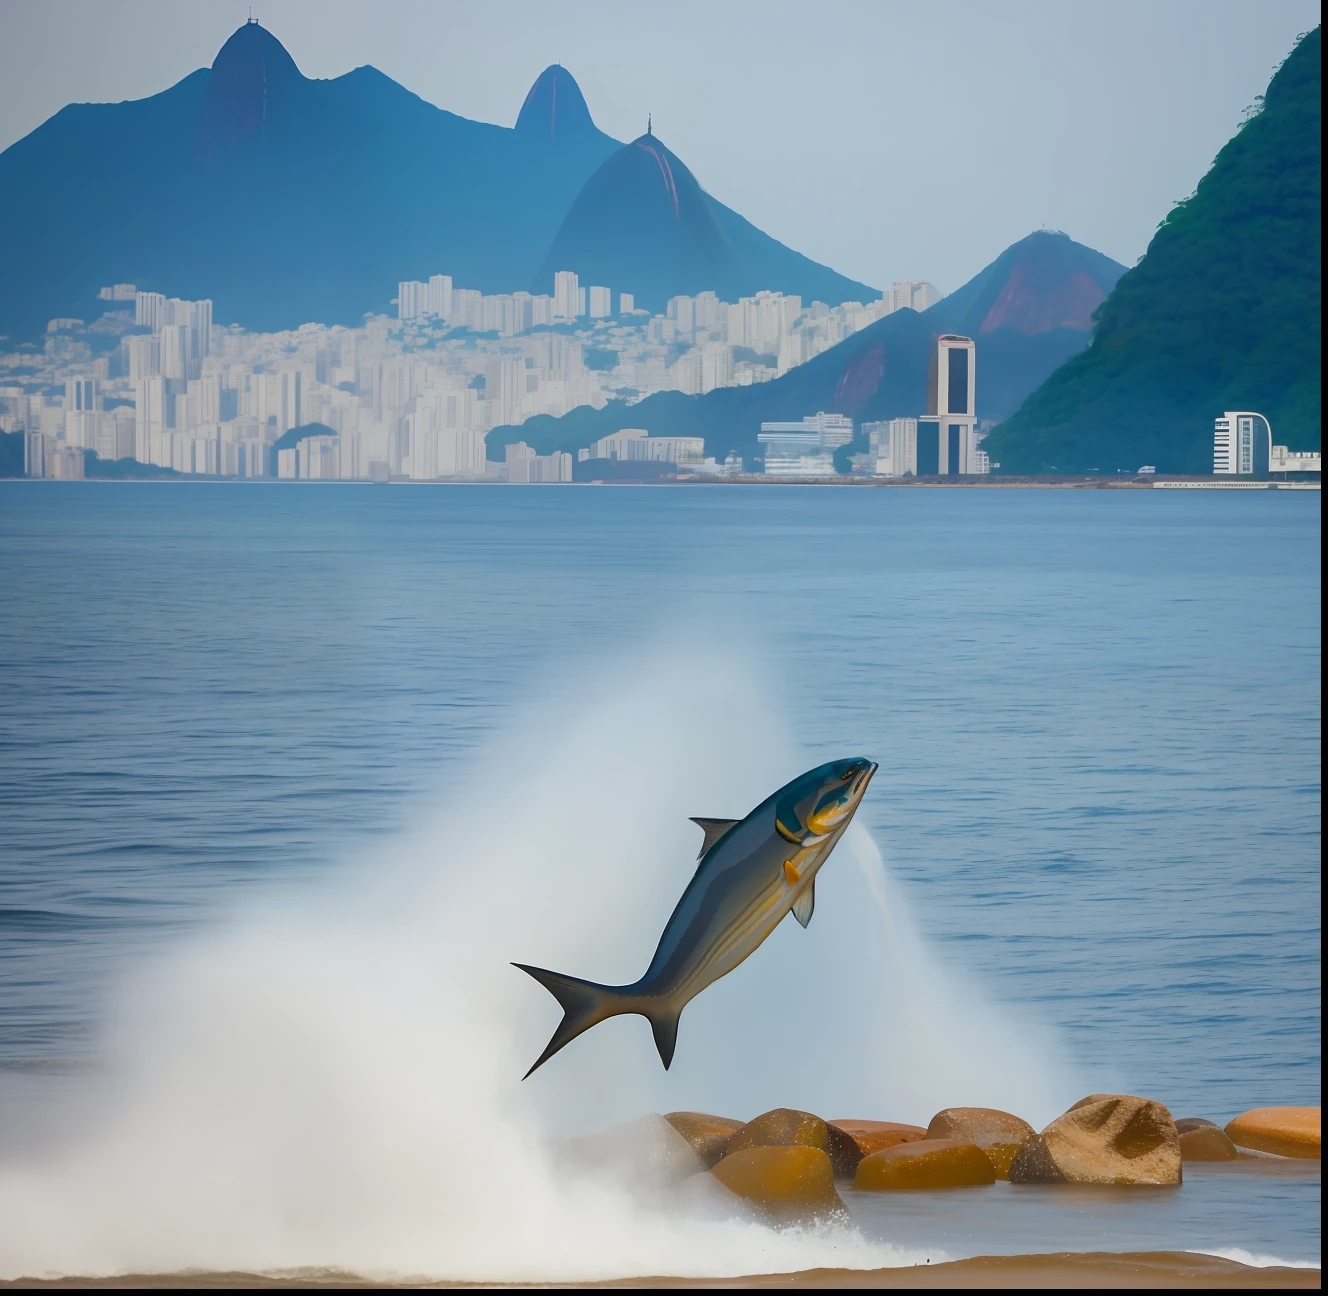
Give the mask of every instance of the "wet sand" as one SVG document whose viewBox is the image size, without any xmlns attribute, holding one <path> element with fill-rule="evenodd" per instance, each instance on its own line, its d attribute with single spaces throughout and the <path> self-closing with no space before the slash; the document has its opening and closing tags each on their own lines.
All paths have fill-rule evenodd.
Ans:
<svg viewBox="0 0 1328 1296">
<path fill-rule="evenodd" d="M 1319 1289 L 1321 1270 L 1274 1267 L 1253 1267 L 1222 1258 L 1187 1253 L 1158 1251 L 1133 1253 L 1072 1253 L 974 1258 L 940 1264 L 867 1270 L 827 1269 L 723 1279 L 690 1279 L 659 1276 L 586 1284 L 471 1284 L 448 1282 L 372 1282 L 344 1272 L 313 1269 L 266 1275 L 238 1272 L 191 1272 L 94 1278 L 23 1279 L 0 1283 L 0 1288 L 153 1288 L 157 1289 L 328 1288 L 377 1289 L 399 1287 L 447 1289 L 480 1285 L 501 1289 L 588 1287 L 611 1288 L 834 1289 L 911 1288 L 966 1289 L 1114 1289 L 1122 1288 Z"/>
</svg>

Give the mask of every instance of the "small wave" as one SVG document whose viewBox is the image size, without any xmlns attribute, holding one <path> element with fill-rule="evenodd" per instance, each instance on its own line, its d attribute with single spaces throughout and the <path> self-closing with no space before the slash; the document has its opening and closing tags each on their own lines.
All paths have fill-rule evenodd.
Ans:
<svg viewBox="0 0 1328 1296">
<path fill-rule="evenodd" d="M 1291 1260 L 1264 1253 L 1254 1253 L 1239 1247 L 1232 1248 L 1188 1249 L 1186 1253 L 1212 1256 L 1259 1268 L 1274 1267 L 1317 1270 L 1321 1268 L 1321 1262 L 1317 1260 Z"/>
</svg>

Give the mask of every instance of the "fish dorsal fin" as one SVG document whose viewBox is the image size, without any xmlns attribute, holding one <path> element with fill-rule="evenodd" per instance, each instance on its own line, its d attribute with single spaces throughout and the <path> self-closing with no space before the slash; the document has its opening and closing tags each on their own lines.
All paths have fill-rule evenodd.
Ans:
<svg viewBox="0 0 1328 1296">
<path fill-rule="evenodd" d="M 698 854 L 698 858 L 705 854 L 711 847 L 733 827 L 741 821 L 732 819 L 722 819 L 699 817 L 692 817 L 691 821 L 699 826 L 704 834 L 702 846 Z"/>
<path fill-rule="evenodd" d="M 808 884 L 806 889 L 793 906 L 792 911 L 797 920 L 803 928 L 807 927 L 812 917 L 815 903 L 814 896 L 815 879 L 813 878 Z"/>
</svg>

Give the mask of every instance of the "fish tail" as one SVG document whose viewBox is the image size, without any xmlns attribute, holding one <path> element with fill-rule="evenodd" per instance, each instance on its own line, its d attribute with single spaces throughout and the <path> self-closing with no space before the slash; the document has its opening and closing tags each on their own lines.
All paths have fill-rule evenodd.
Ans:
<svg viewBox="0 0 1328 1296">
<path fill-rule="evenodd" d="M 512 965 L 528 974 L 548 990 L 564 1009 L 564 1016 L 543 1052 L 525 1075 L 525 1079 L 575 1038 L 598 1023 L 614 1015 L 642 1011 L 634 997 L 616 988 L 602 985 L 537 967 L 516 963 Z"/>
<path fill-rule="evenodd" d="M 670 1068 L 675 1049 L 680 1015 L 680 1009 L 676 1009 L 669 1005 L 662 1005 L 646 1014 L 651 1025 L 654 1038 L 661 1060 L 666 1071 Z"/>
</svg>

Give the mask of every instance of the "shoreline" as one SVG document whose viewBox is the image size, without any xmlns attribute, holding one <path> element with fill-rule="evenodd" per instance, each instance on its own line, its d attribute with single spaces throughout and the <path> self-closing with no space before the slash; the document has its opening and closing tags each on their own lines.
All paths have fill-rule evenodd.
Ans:
<svg viewBox="0 0 1328 1296">
<path fill-rule="evenodd" d="M 864 478 L 842 477 L 792 478 L 751 475 L 732 477 L 689 475 L 648 480 L 599 480 L 553 483 L 519 483 L 482 479 L 392 480 L 384 483 L 364 480 L 273 478 L 244 478 L 188 475 L 176 477 L 93 477 L 62 479 L 20 476 L 0 478 L 4 482 L 48 483 L 58 481 L 73 481 L 107 484 L 306 486 L 365 487 L 376 486 L 445 487 L 503 486 L 570 487 L 804 486 L 867 489 L 979 490 L 990 489 L 1122 490 L 1321 491 L 1321 483 L 1312 481 L 1221 480 L 1210 477 L 1168 477 L 1143 480 L 1131 477 L 1122 480 L 1092 476 L 1039 477 L 891 478 Z"/>
<path fill-rule="evenodd" d="M 98 1277 L 23 1278 L 0 1281 L 0 1289 L 71 1288 L 181 1288 L 186 1289 L 309 1288 L 393 1289 L 425 1287 L 443 1289 L 482 1286 L 495 1289 L 568 1288 L 880 1289 L 1176 1289 L 1320 1289 L 1321 1269 L 1248 1265 L 1231 1259 L 1194 1252 L 1153 1251 L 1149 1252 L 1075 1252 L 976 1257 L 939 1263 L 869 1270 L 825 1269 L 724 1278 L 692 1278 L 652 1276 L 583 1282 L 418 1280 L 373 1281 L 342 1270 L 314 1268 L 262 1272 L 197 1270 Z"/>
</svg>

